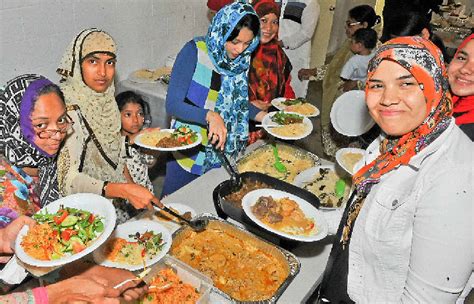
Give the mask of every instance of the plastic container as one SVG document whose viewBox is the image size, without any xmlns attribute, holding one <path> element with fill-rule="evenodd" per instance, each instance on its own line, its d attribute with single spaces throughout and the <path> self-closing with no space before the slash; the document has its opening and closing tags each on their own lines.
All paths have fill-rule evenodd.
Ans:
<svg viewBox="0 0 474 304">
<path fill-rule="evenodd" d="M 201 304 L 205 304 L 210 302 L 210 291 L 212 287 L 212 280 L 206 276 L 184 263 L 177 259 L 167 254 L 159 263 L 153 266 L 153 272 L 156 273 L 162 269 L 169 268 L 173 269 L 177 275 L 178 275 L 182 282 L 192 285 L 201 295 L 201 296 L 196 303 Z"/>
</svg>

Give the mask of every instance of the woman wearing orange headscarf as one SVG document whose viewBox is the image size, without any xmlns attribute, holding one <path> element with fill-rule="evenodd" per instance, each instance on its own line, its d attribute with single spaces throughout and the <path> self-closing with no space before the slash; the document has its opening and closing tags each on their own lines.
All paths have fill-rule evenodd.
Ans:
<svg viewBox="0 0 474 304">
<path fill-rule="evenodd" d="M 353 177 L 355 191 L 348 204 L 342 218 L 321 287 L 320 296 L 334 303 L 386 303 L 391 302 L 454 303 L 464 288 L 473 270 L 473 198 L 474 145 L 456 125 L 452 116 L 452 103 L 448 88 L 447 74 L 440 51 L 433 43 L 420 37 L 402 37 L 391 40 L 379 48 L 369 64 L 366 91 L 366 102 L 371 115 L 385 133 L 369 146 L 365 155 L 365 165 Z"/>
<path fill-rule="evenodd" d="M 470 34 L 459 46 L 454 57 L 448 67 L 448 75 L 451 91 L 453 94 L 453 102 L 454 106 L 453 111 L 453 115 L 456 119 L 456 123 L 474 142 L 474 34 Z"/>
</svg>

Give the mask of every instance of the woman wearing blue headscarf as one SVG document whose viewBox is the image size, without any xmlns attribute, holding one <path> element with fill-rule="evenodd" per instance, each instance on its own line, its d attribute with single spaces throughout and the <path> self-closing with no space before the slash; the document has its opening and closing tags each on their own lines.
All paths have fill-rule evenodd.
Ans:
<svg viewBox="0 0 474 304">
<path fill-rule="evenodd" d="M 178 55 L 173 68 L 169 85 L 166 102 L 167 113 L 173 117 L 172 129 L 184 124 L 189 126 L 203 137 L 202 145 L 196 149 L 173 153 L 174 159 L 167 163 L 166 175 L 162 195 L 170 194 L 209 170 L 220 165 L 214 149 L 222 149 L 229 157 L 234 158 L 245 148 L 248 137 L 248 119 L 260 120 L 266 114 L 250 104 L 248 100 L 248 72 L 252 53 L 259 43 L 259 19 L 251 5 L 236 2 L 222 8 L 213 19 L 206 36 L 194 38 L 185 45 Z"/>
</svg>

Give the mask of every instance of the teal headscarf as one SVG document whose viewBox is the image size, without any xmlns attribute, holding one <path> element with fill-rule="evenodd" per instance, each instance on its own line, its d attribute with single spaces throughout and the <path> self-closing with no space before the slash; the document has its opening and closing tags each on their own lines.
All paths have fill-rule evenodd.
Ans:
<svg viewBox="0 0 474 304">
<path fill-rule="evenodd" d="M 248 138 L 249 103 L 248 96 L 248 74 L 252 52 L 257 48 L 260 39 L 259 34 L 254 37 L 248 48 L 235 59 L 230 59 L 227 54 L 225 47 L 228 38 L 237 24 L 244 16 L 249 14 L 257 16 L 251 5 L 236 2 L 222 8 L 217 13 L 212 21 L 205 39 L 209 56 L 216 69 L 222 76 L 221 88 L 216 102 L 215 111 L 220 114 L 226 125 L 228 133 L 225 149 L 226 154 L 234 157 L 245 148 Z M 204 164 L 205 170 L 219 163 L 216 155 L 209 145 L 206 149 L 206 160 Z"/>
</svg>

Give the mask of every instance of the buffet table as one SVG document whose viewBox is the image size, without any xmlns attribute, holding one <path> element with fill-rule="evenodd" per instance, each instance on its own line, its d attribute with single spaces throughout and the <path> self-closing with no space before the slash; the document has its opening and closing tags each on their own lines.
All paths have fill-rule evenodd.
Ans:
<svg viewBox="0 0 474 304">
<path fill-rule="evenodd" d="M 301 268 L 299 273 L 284 292 L 277 303 L 302 303 L 310 296 L 312 292 L 320 283 L 328 258 L 332 245 L 333 237 L 329 237 L 319 242 L 303 244 L 290 251 L 297 256 L 301 263 Z M 218 168 L 210 171 L 174 193 L 161 200 L 165 205 L 171 203 L 179 203 L 191 206 L 198 214 L 205 213 L 216 213 L 214 206 L 212 194 L 214 188 L 221 182 L 230 178 L 230 176 L 224 168 Z M 240 223 L 230 220 L 233 223 L 241 226 Z"/>
</svg>

